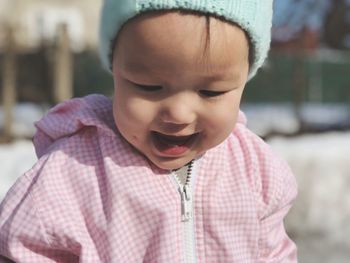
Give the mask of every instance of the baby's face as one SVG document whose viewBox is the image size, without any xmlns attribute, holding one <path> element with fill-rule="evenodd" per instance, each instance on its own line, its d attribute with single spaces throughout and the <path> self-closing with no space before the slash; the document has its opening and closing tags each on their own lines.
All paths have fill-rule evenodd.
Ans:
<svg viewBox="0 0 350 263">
<path fill-rule="evenodd" d="M 157 166 L 164 169 L 173 169 L 181 167 L 193 159 L 224 141 L 234 129 L 239 109 L 241 97 L 248 75 L 248 42 L 243 31 L 237 27 L 211 18 L 210 41 L 206 52 L 205 47 L 207 34 L 205 17 L 175 13 L 164 13 L 156 15 L 144 15 L 128 23 L 120 33 L 117 45 L 114 51 L 113 72 L 115 83 L 114 110 L 114 116 L 117 127 L 125 139 Z"/>
</svg>

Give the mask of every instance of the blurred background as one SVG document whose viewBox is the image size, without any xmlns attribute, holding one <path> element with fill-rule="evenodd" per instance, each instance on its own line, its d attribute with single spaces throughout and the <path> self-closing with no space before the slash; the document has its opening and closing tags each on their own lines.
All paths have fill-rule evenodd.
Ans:
<svg viewBox="0 0 350 263">
<path fill-rule="evenodd" d="M 286 221 L 287 230 L 299 247 L 299 263 L 336 263 L 349 262 L 350 256 L 350 0 L 275 0 L 272 36 L 272 49 L 268 60 L 261 71 L 247 86 L 242 105 L 242 109 L 248 117 L 248 126 L 266 141 L 288 161 L 299 182 L 299 196 Z M 30 140 L 35 131 L 33 124 L 52 106 L 73 96 L 82 96 L 92 93 L 111 95 L 113 90 L 111 76 L 102 69 L 97 54 L 98 15 L 101 1 L 91 0 L 0 0 L 0 201 L 18 177 L 35 163 L 36 157 Z"/>
</svg>

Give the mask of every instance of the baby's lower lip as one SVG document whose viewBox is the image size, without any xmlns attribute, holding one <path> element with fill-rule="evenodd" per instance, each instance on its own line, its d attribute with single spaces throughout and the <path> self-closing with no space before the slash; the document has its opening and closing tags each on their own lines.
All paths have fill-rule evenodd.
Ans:
<svg viewBox="0 0 350 263">
<path fill-rule="evenodd" d="M 190 148 L 194 141 L 197 137 L 198 133 L 193 134 L 188 136 L 171 136 L 163 134 L 156 132 L 152 132 L 152 140 L 155 147 L 157 151 L 161 153 L 162 155 L 171 156 L 178 156 L 183 154 L 187 152 Z"/>
</svg>

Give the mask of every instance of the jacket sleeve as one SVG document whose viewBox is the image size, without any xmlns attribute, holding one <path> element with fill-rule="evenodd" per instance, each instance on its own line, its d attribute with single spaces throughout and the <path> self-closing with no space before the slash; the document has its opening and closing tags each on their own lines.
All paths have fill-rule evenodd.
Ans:
<svg viewBox="0 0 350 263">
<path fill-rule="evenodd" d="M 45 231 L 45 226 L 40 217 L 41 213 L 40 209 L 37 205 L 37 201 L 33 192 L 36 186 L 36 181 L 34 176 L 31 180 L 25 175 L 20 177 L 8 192 L 0 207 L 0 262 L 78 262 L 79 260 L 76 256 L 52 246 L 49 238 Z"/>
<path fill-rule="evenodd" d="M 267 174 L 262 180 L 262 203 L 263 203 L 260 215 L 260 238 L 259 242 L 260 252 L 260 262 L 269 263 L 293 263 L 297 262 L 297 250 L 295 244 L 288 236 L 285 229 L 283 221 L 291 207 L 294 200 L 297 194 L 297 186 L 296 181 L 288 166 L 284 161 L 277 158 L 277 160 L 273 160 L 265 172 Z"/>
</svg>

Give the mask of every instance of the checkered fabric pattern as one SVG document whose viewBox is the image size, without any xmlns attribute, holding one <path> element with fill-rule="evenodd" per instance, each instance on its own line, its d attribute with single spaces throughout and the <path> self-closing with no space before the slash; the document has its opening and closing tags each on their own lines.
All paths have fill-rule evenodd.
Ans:
<svg viewBox="0 0 350 263">
<path fill-rule="evenodd" d="M 20 178 L 9 191 L 0 207 L 0 262 L 95 262 L 150 262 L 175 263 L 184 262 L 180 196 L 170 177 L 169 171 L 158 169 L 139 154 L 118 134 L 113 122 L 111 100 L 103 96 L 92 95 L 84 98 L 71 100 L 57 106 L 36 124 L 38 132 L 34 139 L 39 159 L 35 166 Z M 296 248 L 285 232 L 283 221 L 296 195 L 296 182 L 287 165 L 271 151 L 267 145 L 245 127 L 243 113 L 232 134 L 221 144 L 205 153 L 200 159 L 194 187 L 195 249 L 197 262 L 232 262 L 239 263 L 296 262 Z"/>
</svg>

